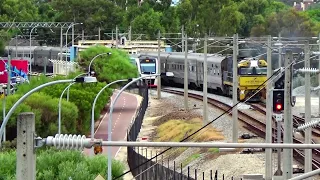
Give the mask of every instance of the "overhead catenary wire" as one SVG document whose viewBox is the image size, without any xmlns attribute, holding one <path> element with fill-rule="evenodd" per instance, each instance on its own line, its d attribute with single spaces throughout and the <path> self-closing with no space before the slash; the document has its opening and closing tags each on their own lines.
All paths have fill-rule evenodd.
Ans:
<svg viewBox="0 0 320 180">
<path fill-rule="evenodd" d="M 199 129 L 186 137 L 179 142 L 182 142 L 188 139 L 192 136 L 196 134 L 200 131 L 205 128 L 218 119 L 225 115 L 229 112 L 235 107 L 237 107 L 237 105 L 241 103 L 240 101 L 238 102 L 227 110 L 211 121 L 204 126 Z M 117 179 L 132 171 L 149 162 L 158 157 L 158 156 L 163 154 L 169 150 L 173 148 L 171 147 L 170 147 L 160 153 L 137 166 L 132 169 L 130 167 L 130 170 L 114 178 L 115 179 Z M 275 72 L 266 80 L 257 88 L 253 91 L 255 91 L 255 93 L 244 101 L 246 102 L 250 99 L 257 93 L 261 91 L 261 89 L 259 89 L 263 86 L 267 86 L 264 84 L 269 83 L 268 81 L 276 74 L 282 70 L 280 68 Z M 291 67 L 294 62 L 293 60 L 287 67 L 283 68 L 285 69 Z M 272 49 L 272 47 L 270 47 L 267 45 L 268 48 Z M 276 76 L 278 76 L 283 73 L 280 73 Z"/>
<path fill-rule="evenodd" d="M 199 132 L 200 131 L 205 128 L 218 119 L 226 114 L 239 104 L 241 103 L 240 101 L 238 102 L 227 110 L 211 121 L 204 126 L 199 129 L 186 137 L 180 141 L 178 142 L 182 142 L 188 139 Z M 125 172 L 122 174 L 114 178 L 115 179 L 117 179 L 132 171 L 149 162 L 154 159 L 160 155 L 164 154 L 166 152 L 171 149 L 173 148 L 171 147 L 170 147 L 153 157 L 149 159 L 143 163 L 142 163 L 134 168 L 129 170 L 130 171 Z M 260 90 L 260 87 L 264 86 L 264 84 L 268 82 L 272 77 L 280 71 L 282 70 L 280 69 L 274 73 L 257 88 L 254 90 L 256 91 Z M 249 100 L 250 97 L 246 99 L 246 101 Z M 257 91 L 256 93 L 258 93 Z"/>
<path fill-rule="evenodd" d="M 144 170 L 131 179 L 132 180 L 137 177 L 139 176 L 153 167 L 159 163 L 157 162 L 155 162 L 155 163 Z M 243 102 L 241 103 L 243 104 L 239 104 L 241 105 L 236 107 L 240 107 L 249 100 L 262 90 L 263 89 L 260 89 L 254 93 Z M 195 136 L 198 136 L 205 132 L 206 132 L 206 130 L 201 132 L 200 132 Z M 229 113 L 225 114 L 222 116 L 221 117 L 228 115 L 229 115 L 233 112 L 230 111 Z M 174 151 L 172 152 L 165 157 L 164 160 L 167 156 L 168 157 L 176 151 Z M 273 79 L 278 78 L 276 77 L 280 75 L 279 73 L 277 76 L 272 79 L 269 79 L 269 80 L 273 81 Z M 275 75 L 277 73 L 276 71 Z M 266 86 L 265 84 L 264 88 Z M 215 120 L 217 120 L 216 118 Z"/>
</svg>

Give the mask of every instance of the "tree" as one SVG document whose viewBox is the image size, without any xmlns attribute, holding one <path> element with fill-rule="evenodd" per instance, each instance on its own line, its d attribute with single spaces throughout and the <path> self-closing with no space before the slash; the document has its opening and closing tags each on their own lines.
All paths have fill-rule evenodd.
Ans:
<svg viewBox="0 0 320 180">
<path fill-rule="evenodd" d="M 94 84 L 91 83 L 87 84 L 75 84 L 70 87 L 70 94 L 69 102 L 62 101 L 62 116 L 61 121 L 64 122 L 62 127 L 63 132 L 72 132 L 85 134 L 90 131 L 91 123 L 91 113 L 92 103 L 97 93 L 107 84 L 99 82 Z M 42 94 L 43 97 L 39 97 L 38 99 L 42 99 L 46 102 L 38 103 L 41 105 L 39 108 L 41 112 L 46 111 L 50 108 L 50 117 L 45 116 L 47 121 L 51 121 L 54 122 L 50 128 L 43 133 L 55 131 L 56 132 L 57 128 L 56 124 L 57 124 L 58 105 L 58 101 L 60 97 L 62 92 L 68 84 L 57 84 L 42 89 L 41 91 L 47 95 Z M 67 77 L 58 77 L 51 79 L 44 76 L 41 76 L 37 78 L 31 79 L 30 84 L 24 84 L 19 87 L 17 93 L 23 94 L 40 85 L 46 83 L 50 81 L 61 79 L 70 79 L 74 78 L 76 74 L 71 74 Z M 106 89 L 100 96 L 100 97 L 97 101 L 95 108 L 95 119 L 97 119 L 108 101 L 112 93 L 110 89 Z M 43 99 L 51 99 L 48 97 L 56 98 L 47 102 Z M 63 97 L 66 98 L 66 92 Z M 40 107 L 44 107 L 44 109 L 41 109 Z M 31 104 L 27 104 L 31 106 Z M 36 110 L 35 108 L 32 110 Z"/>
<path fill-rule="evenodd" d="M 136 33 L 142 33 L 146 34 L 148 39 L 156 39 L 158 31 L 159 29 L 161 32 L 165 32 L 165 30 L 161 24 L 162 13 L 160 12 L 156 12 L 152 9 L 149 9 L 149 10 L 141 15 L 137 16 L 133 21 L 132 23 L 133 31 Z"/>
<path fill-rule="evenodd" d="M 91 69 L 95 71 L 99 81 L 104 81 L 108 83 L 116 80 L 123 79 L 133 78 L 137 77 L 138 73 L 137 68 L 133 65 L 130 62 L 128 54 L 118 49 L 109 48 L 102 46 L 95 46 L 91 47 L 80 53 L 79 65 L 83 68 L 87 69 L 92 58 L 99 54 L 104 53 L 111 52 L 111 56 L 103 55 L 93 61 Z"/>
</svg>

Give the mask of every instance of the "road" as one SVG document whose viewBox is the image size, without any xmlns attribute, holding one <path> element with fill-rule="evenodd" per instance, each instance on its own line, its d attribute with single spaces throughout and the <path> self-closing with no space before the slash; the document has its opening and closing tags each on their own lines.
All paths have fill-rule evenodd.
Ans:
<svg viewBox="0 0 320 180">
<path fill-rule="evenodd" d="M 131 121 L 134 117 L 136 111 L 139 106 L 138 100 L 137 100 L 136 96 L 125 92 L 123 92 L 118 99 L 115 105 L 113 110 L 112 121 L 112 141 L 121 141 L 125 139 L 126 137 L 127 130 L 131 122 Z M 108 139 L 108 125 L 109 113 L 106 113 L 95 131 L 95 138 L 99 139 L 103 139 L 105 141 L 109 140 Z M 112 157 L 114 158 L 118 152 L 120 148 L 121 147 L 112 147 Z M 101 154 L 107 155 L 107 147 L 103 147 L 103 153 Z M 115 91 L 115 92 L 111 98 L 111 100 L 114 100 L 118 91 Z M 89 154 L 90 150 L 86 149 L 84 154 Z"/>
</svg>

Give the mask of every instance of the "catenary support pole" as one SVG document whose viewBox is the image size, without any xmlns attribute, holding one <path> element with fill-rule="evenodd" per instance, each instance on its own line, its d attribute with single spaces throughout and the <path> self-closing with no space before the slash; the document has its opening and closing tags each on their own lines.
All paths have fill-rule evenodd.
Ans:
<svg viewBox="0 0 320 180">
<path fill-rule="evenodd" d="M 204 41 L 204 60 L 203 83 L 203 123 L 205 126 L 208 122 L 208 110 L 207 93 L 208 95 L 207 90 L 208 92 L 207 85 L 208 81 L 207 80 L 207 38 L 208 40 L 207 35 L 206 33 Z"/>
<path fill-rule="evenodd" d="M 63 42 L 63 29 L 61 26 L 60 33 L 60 57 L 59 58 L 61 62 L 63 58 L 62 54 Z"/>
<path fill-rule="evenodd" d="M 236 34 L 234 34 L 233 39 L 233 97 L 233 105 L 237 104 L 238 102 L 238 82 L 237 74 L 238 66 L 237 68 L 238 61 L 237 63 L 238 47 L 238 35 Z M 232 142 L 234 143 L 238 142 L 238 110 L 237 106 L 232 109 L 233 129 Z"/>
<path fill-rule="evenodd" d="M 6 112 L 6 89 L 3 88 L 3 92 L 4 94 L 2 103 L 4 104 L 2 104 L 3 110 L 3 120 L 5 118 Z M 6 128 L 4 129 L 3 138 L 3 142 L 7 141 L 6 140 Z M 1 138 L 0 140 L 0 145 L 1 143 Z"/>
<path fill-rule="evenodd" d="M 285 58 L 285 63 L 284 67 L 288 67 L 288 68 L 285 69 L 285 77 L 284 102 L 284 143 L 293 143 L 293 124 L 292 119 L 291 104 L 290 100 L 291 98 L 291 68 L 287 66 L 289 66 L 293 59 L 292 52 L 293 51 L 286 51 Z M 284 164 L 283 171 L 283 179 L 287 179 L 291 178 L 293 173 L 292 169 L 293 157 L 293 150 L 291 149 L 284 149 L 283 152 L 284 155 L 283 160 L 283 166 Z"/>
<path fill-rule="evenodd" d="M 29 113 L 23 113 L 19 114 L 17 121 L 17 154 L 16 152 L 17 157 L 16 170 L 16 175 L 18 180 L 35 180 L 36 178 L 36 155 L 34 149 L 34 143 L 35 121 L 35 115 L 31 112 L 27 112 Z"/>
<path fill-rule="evenodd" d="M 311 121 L 311 106 L 310 87 L 310 74 L 309 72 L 305 72 L 305 123 L 307 123 Z M 305 173 L 313 171 L 312 170 L 312 150 L 310 149 L 305 149 L 305 158 L 304 171 Z M 310 68 L 310 55 L 309 44 L 308 41 L 305 45 L 305 49 L 304 53 L 305 57 L 305 68 Z M 311 128 L 307 128 L 305 131 L 305 143 L 307 144 L 311 144 L 311 135 L 312 137 L 311 131 L 312 129 Z"/>
<path fill-rule="evenodd" d="M 74 27 L 76 26 L 72 26 L 72 46 L 74 46 Z"/>
<path fill-rule="evenodd" d="M 8 66 L 7 73 L 8 77 L 7 75 L 7 95 L 10 95 L 11 93 L 11 56 L 9 53 L 8 57 L 7 66 Z"/>
<path fill-rule="evenodd" d="M 181 52 L 184 52 L 184 25 L 182 25 L 181 32 Z M 319 107 L 320 107 L 320 106 L 319 105 Z"/>
<path fill-rule="evenodd" d="M 158 73 L 161 73 L 161 65 L 160 50 L 161 45 L 160 42 L 161 35 L 160 33 L 160 29 L 158 32 L 158 63 L 157 65 Z M 161 99 L 161 78 L 159 75 L 157 78 L 157 98 L 160 99 Z"/>
<path fill-rule="evenodd" d="M 118 49 L 118 26 L 116 26 L 116 49 Z"/>
<path fill-rule="evenodd" d="M 131 44 L 132 36 L 132 28 L 130 24 L 129 29 L 129 36 L 128 34 L 129 41 Z"/>
<path fill-rule="evenodd" d="M 319 107 L 318 112 L 319 118 L 320 116 L 320 92 L 319 95 L 319 101 L 318 99 L 319 103 Z M 320 50 L 320 32 L 319 34 L 318 40 L 319 48 L 319 52 Z M 320 87 L 320 74 L 319 72 L 319 77 L 318 78 L 319 84 L 318 84 Z M 320 68 L 320 56 L 319 54 L 319 59 L 318 64 L 319 62 L 319 70 Z"/>
<path fill-rule="evenodd" d="M 279 55 L 278 62 L 278 67 L 281 68 L 282 66 L 282 60 L 281 62 L 282 56 L 282 48 L 280 45 L 278 50 L 279 52 L 278 57 Z M 278 36 L 279 42 L 280 44 L 281 42 L 281 33 L 279 33 L 279 38 Z"/>
<path fill-rule="evenodd" d="M 98 40 L 102 39 L 101 38 L 100 35 L 101 29 L 99 26 L 98 31 Z"/>
<path fill-rule="evenodd" d="M 82 41 L 84 41 L 84 29 L 82 29 Z"/>
<path fill-rule="evenodd" d="M 188 45 L 187 45 L 188 43 L 187 34 L 185 34 L 184 40 L 185 44 L 184 42 L 185 48 L 185 52 L 184 69 L 184 108 L 186 112 L 188 109 Z"/>
<path fill-rule="evenodd" d="M 266 111 L 266 143 L 272 143 L 272 102 L 272 97 L 271 99 L 272 91 L 269 90 L 273 87 L 272 86 L 271 82 L 269 83 L 267 83 L 266 94 L 267 92 Z M 265 179 L 267 180 L 271 180 L 272 178 L 273 173 L 272 170 L 272 149 L 266 149 L 265 152 L 266 159 L 265 170 Z M 267 70 L 267 78 L 270 78 L 272 75 L 272 68 L 271 55 L 272 51 L 271 46 L 271 37 L 269 34 L 267 42 L 267 65 L 268 63 Z"/>
</svg>

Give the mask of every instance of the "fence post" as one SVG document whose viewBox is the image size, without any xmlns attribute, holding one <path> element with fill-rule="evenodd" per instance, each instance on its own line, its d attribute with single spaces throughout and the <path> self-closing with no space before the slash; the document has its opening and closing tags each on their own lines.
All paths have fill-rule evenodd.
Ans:
<svg viewBox="0 0 320 180">
<path fill-rule="evenodd" d="M 16 176 L 18 180 L 35 180 L 36 178 L 36 157 L 34 149 L 34 143 L 35 121 L 35 117 L 34 113 L 30 112 L 25 112 L 27 113 L 21 113 L 18 115 L 17 122 L 17 153 L 16 157 L 17 159 L 16 172 Z"/>
</svg>

